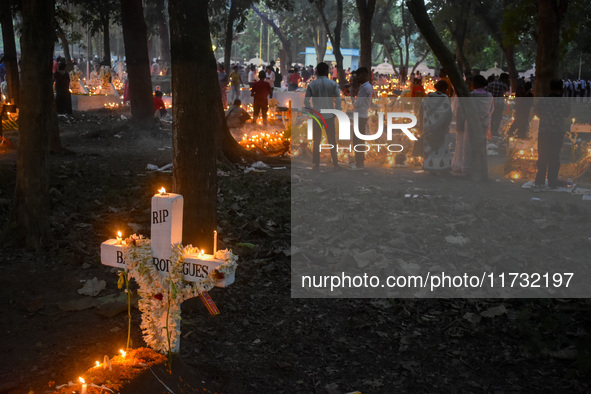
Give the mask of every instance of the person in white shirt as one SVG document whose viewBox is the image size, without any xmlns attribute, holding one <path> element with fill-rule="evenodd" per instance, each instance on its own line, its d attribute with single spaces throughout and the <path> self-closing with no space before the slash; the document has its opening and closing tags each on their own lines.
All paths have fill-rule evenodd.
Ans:
<svg viewBox="0 0 591 394">
<path fill-rule="evenodd" d="M 360 85 L 358 93 L 354 103 L 354 108 L 358 115 L 358 124 L 357 130 L 362 134 L 366 134 L 366 130 L 368 119 L 368 111 L 370 107 L 372 98 L 375 96 L 373 88 L 370 82 L 370 78 L 369 69 L 366 67 L 359 67 L 356 72 L 357 80 Z M 355 170 L 360 170 L 364 168 L 365 153 L 355 151 L 355 165 L 351 168 Z M 365 143 L 353 132 L 353 144 L 357 145 Z"/>
<path fill-rule="evenodd" d="M 254 65 L 252 65 L 248 74 L 248 83 L 252 88 L 253 83 L 256 82 L 257 79 L 256 68 Z"/>
<path fill-rule="evenodd" d="M 266 69 L 265 79 L 269 84 L 272 90 L 274 88 L 275 76 L 274 70 L 273 70 L 272 66 L 267 66 Z"/>
<path fill-rule="evenodd" d="M 340 92 L 337 83 L 328 79 L 329 65 L 323 62 L 317 65 L 318 78 L 309 84 L 305 93 L 304 104 L 305 107 L 310 107 L 319 112 L 322 109 L 341 109 L 341 103 Z M 322 114 L 326 122 L 327 127 L 326 131 L 328 143 L 334 147 L 330 151 L 334 168 L 339 169 L 340 167 L 338 161 L 336 146 L 335 121 L 333 114 Z M 318 126 L 316 122 L 313 122 L 313 171 L 318 172 L 320 161 L 320 142 L 322 138 L 322 129 Z"/>
</svg>

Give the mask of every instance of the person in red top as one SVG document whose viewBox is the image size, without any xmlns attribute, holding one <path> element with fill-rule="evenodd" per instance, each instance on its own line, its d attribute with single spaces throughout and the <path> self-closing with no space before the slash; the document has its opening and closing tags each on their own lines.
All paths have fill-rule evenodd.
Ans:
<svg viewBox="0 0 591 394">
<path fill-rule="evenodd" d="M 162 91 L 156 89 L 155 94 L 153 99 L 154 111 L 159 111 L 159 116 L 162 117 L 166 115 L 167 113 L 166 107 L 164 102 L 163 101 L 162 97 L 163 95 Z"/>
<path fill-rule="evenodd" d="M 424 88 L 422 84 L 422 80 L 420 78 L 416 78 L 413 80 L 413 84 L 411 87 L 411 97 L 425 97 L 425 92 Z"/>
<path fill-rule="evenodd" d="M 301 77 L 299 73 L 297 68 L 296 68 L 289 71 L 288 82 L 288 91 L 293 91 L 297 90 Z"/>
<path fill-rule="evenodd" d="M 272 98 L 273 92 L 268 82 L 265 81 L 265 77 L 266 75 L 265 71 L 259 71 L 259 80 L 253 83 L 251 90 L 251 96 L 254 97 L 253 102 L 253 107 L 254 111 L 253 116 L 253 122 L 255 125 L 258 118 L 259 112 L 262 112 L 262 117 L 264 126 L 268 125 L 267 124 L 267 119 L 268 97 Z"/>
</svg>

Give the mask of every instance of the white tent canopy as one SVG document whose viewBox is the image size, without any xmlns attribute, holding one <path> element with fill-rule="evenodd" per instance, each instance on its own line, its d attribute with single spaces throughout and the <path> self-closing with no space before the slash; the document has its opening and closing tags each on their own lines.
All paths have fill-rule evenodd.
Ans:
<svg viewBox="0 0 591 394">
<path fill-rule="evenodd" d="M 254 57 L 256 58 L 251 58 L 251 59 L 246 61 L 245 63 L 249 65 L 250 64 L 252 64 L 256 66 L 261 65 L 266 65 L 268 64 L 261 59 L 262 58 Z"/>
<path fill-rule="evenodd" d="M 480 74 L 486 78 L 494 74 L 494 75 L 498 77 L 500 74 L 506 72 L 498 67 L 498 63 L 494 62 L 494 67 L 484 71 L 481 71 Z"/>
<path fill-rule="evenodd" d="M 533 64 L 531 69 L 525 71 L 521 73 L 519 73 L 519 77 L 523 77 L 527 79 L 529 79 L 531 75 L 533 75 L 535 76 L 536 71 L 535 64 Z"/>
<path fill-rule="evenodd" d="M 392 65 L 388 63 L 383 63 L 376 66 L 372 67 L 372 71 L 373 71 L 380 74 L 395 74 L 394 69 Z"/>
<path fill-rule="evenodd" d="M 416 67 L 415 72 L 418 71 L 419 71 L 422 76 L 424 76 L 428 74 L 431 76 L 434 76 L 434 69 L 430 68 L 424 64 L 420 64 Z"/>
</svg>

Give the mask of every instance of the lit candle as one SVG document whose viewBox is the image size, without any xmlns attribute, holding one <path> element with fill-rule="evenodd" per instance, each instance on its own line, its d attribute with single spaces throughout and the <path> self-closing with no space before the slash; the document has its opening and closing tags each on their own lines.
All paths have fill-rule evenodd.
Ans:
<svg viewBox="0 0 591 394">
<path fill-rule="evenodd" d="M 98 361 L 96 361 L 96 363 L 95 367 L 99 367 L 100 366 L 100 362 Z"/>
<path fill-rule="evenodd" d="M 214 235 L 213 252 L 214 257 L 217 251 L 217 230 L 214 230 Z"/>
<path fill-rule="evenodd" d="M 157 191 L 162 195 L 162 196 L 167 195 L 166 191 L 164 187 L 162 187 L 162 188 Z"/>
<path fill-rule="evenodd" d="M 120 245 L 122 242 L 122 235 L 121 231 L 118 231 L 117 236 L 117 245 Z"/>
<path fill-rule="evenodd" d="M 122 349 L 120 349 L 120 352 L 122 356 L 122 358 L 125 358 L 126 356 L 126 351 L 125 351 Z"/>
<path fill-rule="evenodd" d="M 79 381 L 82 385 L 81 390 L 81 394 L 86 394 L 87 392 L 87 385 L 82 377 L 79 377 Z"/>
</svg>

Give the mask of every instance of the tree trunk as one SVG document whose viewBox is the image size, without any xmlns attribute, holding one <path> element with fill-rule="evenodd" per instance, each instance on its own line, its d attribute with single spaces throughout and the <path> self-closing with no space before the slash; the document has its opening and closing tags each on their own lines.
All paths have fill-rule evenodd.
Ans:
<svg viewBox="0 0 591 394">
<path fill-rule="evenodd" d="M 111 67 L 111 59 L 110 36 L 110 31 L 109 27 L 110 23 L 109 12 L 106 12 L 106 14 L 101 15 L 102 28 L 103 36 L 103 47 L 104 49 L 103 64 Z"/>
<path fill-rule="evenodd" d="M 425 7 L 424 0 L 407 0 L 406 4 L 421 33 L 431 49 L 442 65 L 447 72 L 456 92 L 459 97 L 470 97 L 470 92 L 457 66 L 452 53 L 445 45 L 431 21 L 428 15 Z M 479 121 L 476 117 L 476 109 L 471 100 L 463 99 L 462 102 L 467 117 L 470 135 L 471 146 L 473 154 L 471 164 L 471 176 L 473 180 L 486 180 L 488 177 L 488 172 L 486 144 L 482 139 L 486 138 L 484 130 L 478 130 Z"/>
<path fill-rule="evenodd" d="M 122 22 L 129 83 L 129 89 L 131 106 L 132 122 L 141 127 L 154 125 L 153 118 L 154 114 L 150 68 L 147 44 L 147 30 L 143 15 L 142 0 L 122 0 L 121 5 Z"/>
<path fill-rule="evenodd" d="M 66 63 L 70 63 L 71 59 L 72 60 L 69 47 L 69 43 L 66 35 L 64 31 L 60 28 L 59 28 L 57 32 L 57 35 L 60 40 L 60 43 L 64 52 L 64 56 Z"/>
<path fill-rule="evenodd" d="M 0 22 L 2 26 L 2 32 L 4 51 L 4 62 L 6 69 L 6 78 L 8 93 L 8 99 L 12 100 L 18 107 L 19 103 L 19 93 L 20 85 L 15 38 L 13 23 L 12 13 L 9 0 L 0 1 Z"/>
<path fill-rule="evenodd" d="M 167 21 L 166 13 L 165 4 L 164 0 L 157 0 L 156 3 L 157 8 L 160 14 L 159 29 L 160 46 L 161 56 L 161 61 L 165 64 L 170 64 L 170 42 L 169 27 Z"/>
<path fill-rule="evenodd" d="M 514 94 L 517 90 L 518 84 L 518 77 L 519 79 L 518 73 L 516 67 L 514 54 L 515 54 L 515 46 L 503 46 L 503 50 L 507 63 L 507 67 L 511 85 L 511 90 Z"/>
<path fill-rule="evenodd" d="M 23 239 L 27 247 L 39 249 L 49 234 L 49 138 L 53 97 L 52 84 L 52 61 L 54 30 L 53 24 L 54 12 L 54 0 L 21 0 L 22 27 L 20 40 L 22 54 L 21 67 L 23 79 L 21 84 L 17 166 L 17 170 L 13 218 L 16 223 L 18 237 Z"/>
<path fill-rule="evenodd" d="M 316 58 L 317 64 L 324 61 L 324 58 L 326 54 L 327 48 L 326 37 L 328 29 L 321 25 L 314 28 L 313 43 L 315 50 L 316 54 Z M 331 39 L 331 45 L 332 43 L 334 49 L 334 43 L 333 43 Z M 333 54 L 335 50 L 333 49 Z"/>
<path fill-rule="evenodd" d="M 286 61 L 285 65 L 282 64 L 282 74 L 287 75 L 292 63 L 292 57 L 291 44 L 289 39 L 285 35 L 280 28 L 274 22 L 264 15 L 254 6 L 252 6 L 253 11 L 260 17 L 263 22 L 272 28 L 274 32 L 277 36 L 282 44 L 282 50 L 286 55 Z"/>
<path fill-rule="evenodd" d="M 169 0 L 169 9 L 171 32 L 171 47 L 173 102 L 173 192 L 184 195 L 183 241 L 184 245 L 191 244 L 211 253 L 213 246 L 213 231 L 217 229 L 216 219 L 217 189 L 216 146 L 216 134 L 223 128 L 225 121 L 217 75 L 216 61 L 214 57 L 210 35 L 206 1 L 196 2 L 192 0 Z"/>
<path fill-rule="evenodd" d="M 550 91 L 550 80 L 558 78 L 559 68 L 559 59 L 560 25 L 567 8 L 568 0 L 537 0 L 538 18 L 537 54 L 536 59 L 536 70 L 534 92 L 534 97 L 543 97 L 548 95 Z"/>
<path fill-rule="evenodd" d="M 227 22 L 226 23 L 225 33 L 224 56 L 224 65 L 225 69 L 228 74 L 230 73 L 231 53 L 233 41 L 234 31 L 234 23 L 238 17 L 237 8 L 237 4 L 236 0 L 231 1 Z M 262 54 L 260 57 L 262 58 Z"/>
<path fill-rule="evenodd" d="M 337 0 L 337 17 L 334 32 L 331 32 L 329 24 L 323 9 L 320 3 L 316 3 L 320 16 L 333 47 L 333 54 L 335 57 L 338 74 L 339 83 L 342 87 L 347 83 L 345 71 L 343 67 L 343 62 L 344 58 L 341 51 L 341 40 L 343 16 L 343 0 Z"/>
<path fill-rule="evenodd" d="M 357 9 L 359 14 L 360 26 L 359 24 L 360 44 L 360 55 L 359 66 L 371 69 L 372 49 L 372 44 L 371 25 L 375 9 L 376 0 L 356 0 Z"/>
</svg>

